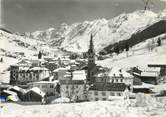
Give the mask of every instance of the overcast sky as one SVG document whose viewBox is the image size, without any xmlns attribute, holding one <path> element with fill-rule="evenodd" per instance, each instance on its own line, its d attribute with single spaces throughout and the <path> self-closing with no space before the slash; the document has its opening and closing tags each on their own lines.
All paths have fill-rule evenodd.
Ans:
<svg viewBox="0 0 166 117">
<path fill-rule="evenodd" d="M 46 29 L 50 27 L 54 27 L 58 26 L 62 23 L 73 24 L 71 23 L 77 22 L 81 22 L 87 20 L 92 20 L 100 18 L 104 18 L 109 19 L 118 15 L 121 13 L 126 12 L 132 12 L 136 10 L 140 10 L 144 8 L 144 4 L 143 4 L 142 0 L 2 0 L 2 14 L 1 18 L 3 26 L 7 29 L 12 31 L 13 32 L 32 32 L 36 30 L 42 30 Z M 153 0 L 154 4 L 153 11 L 157 12 L 166 8 L 166 0 L 161 0 L 164 2 L 162 2 L 158 0 Z"/>
</svg>

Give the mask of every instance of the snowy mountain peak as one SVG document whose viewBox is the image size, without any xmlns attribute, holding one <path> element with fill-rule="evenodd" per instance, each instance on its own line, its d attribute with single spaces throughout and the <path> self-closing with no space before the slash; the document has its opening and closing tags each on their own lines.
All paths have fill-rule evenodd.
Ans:
<svg viewBox="0 0 166 117">
<path fill-rule="evenodd" d="M 144 29 L 148 26 L 153 24 L 155 22 L 162 19 L 163 15 L 165 12 L 160 13 L 160 17 L 159 18 L 159 14 L 146 10 L 147 11 L 139 10 L 141 11 L 136 11 L 132 13 L 123 13 L 113 19 L 107 20 L 103 18 L 94 20 L 92 21 L 86 21 L 78 23 L 75 23 L 71 25 L 68 25 L 64 23 L 59 26 L 60 27 L 54 28 L 50 28 L 44 31 L 37 31 L 33 33 L 31 33 L 31 38 L 37 39 L 45 41 L 50 45 L 53 46 L 57 46 L 66 50 L 76 52 L 84 52 L 88 50 L 89 41 L 91 32 L 94 36 L 94 42 L 95 48 L 97 52 L 99 51 L 110 44 L 116 43 L 116 42 L 130 38 L 132 34 Z"/>
</svg>

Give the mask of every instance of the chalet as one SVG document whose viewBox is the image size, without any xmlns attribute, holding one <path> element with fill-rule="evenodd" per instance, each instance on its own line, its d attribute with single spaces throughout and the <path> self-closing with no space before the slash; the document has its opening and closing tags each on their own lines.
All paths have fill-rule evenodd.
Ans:
<svg viewBox="0 0 166 117">
<path fill-rule="evenodd" d="M 156 63 L 154 64 L 148 64 L 148 67 L 153 68 L 160 68 L 160 75 L 161 77 L 165 76 L 166 78 L 166 64 L 164 63 Z"/>
<path fill-rule="evenodd" d="M 146 83 L 155 84 L 155 86 L 158 82 L 157 79 L 158 81 L 159 74 L 158 74 L 154 72 L 141 72 L 140 79 L 143 80 L 141 81 Z"/>
<path fill-rule="evenodd" d="M 109 100 L 109 97 L 112 96 L 123 96 L 123 94 L 126 88 L 126 85 L 123 83 L 96 83 L 92 85 L 89 89 L 88 93 L 88 97 L 89 101 L 93 101 L 104 100 Z"/>
<path fill-rule="evenodd" d="M 133 75 L 141 80 L 142 82 L 156 85 L 157 84 L 158 84 L 159 77 L 159 73 L 158 70 L 153 71 L 155 70 L 145 70 L 147 71 L 143 71 L 139 74 L 140 73 L 133 73 Z"/>
<path fill-rule="evenodd" d="M 29 89 L 24 96 L 24 101 L 33 101 L 31 102 L 36 101 L 34 102 L 42 101 L 42 99 L 47 95 L 37 87 L 32 87 L 34 88 Z"/>
</svg>

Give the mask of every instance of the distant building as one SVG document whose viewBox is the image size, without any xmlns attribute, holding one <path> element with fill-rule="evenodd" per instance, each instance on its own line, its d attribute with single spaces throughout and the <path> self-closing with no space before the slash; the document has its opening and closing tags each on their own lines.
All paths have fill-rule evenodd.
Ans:
<svg viewBox="0 0 166 117">
<path fill-rule="evenodd" d="M 110 82 L 113 83 L 124 83 L 129 86 L 131 86 L 131 89 L 133 85 L 133 81 L 134 77 L 122 69 L 116 68 L 117 67 L 113 67 L 110 71 L 109 75 L 110 79 Z"/>
<path fill-rule="evenodd" d="M 141 72 L 141 74 L 137 76 L 141 79 L 142 82 L 156 85 L 157 83 L 158 85 L 159 74 L 158 74 L 154 72 L 150 72 L 144 71 L 146 72 Z"/>
<path fill-rule="evenodd" d="M 160 68 L 160 72 L 159 70 L 160 73 L 160 76 L 163 77 L 163 76 L 166 77 L 166 64 L 164 63 L 158 63 L 154 64 L 148 64 L 148 67 L 153 68 Z"/>
<path fill-rule="evenodd" d="M 156 85 L 157 84 L 158 84 L 160 77 L 159 79 L 160 75 L 160 68 L 156 68 L 148 67 L 149 68 L 141 69 L 141 72 L 139 73 L 133 72 L 133 74 L 135 78 L 139 78 L 142 82 Z"/>
<path fill-rule="evenodd" d="M 107 68 L 102 67 L 100 66 L 96 66 L 97 72 L 96 71 L 94 75 L 95 81 L 94 83 L 99 83 L 103 82 L 104 83 L 109 82 L 110 76 L 109 78 L 108 74 L 110 70 Z"/>
<path fill-rule="evenodd" d="M 66 97 L 70 99 L 72 101 L 82 101 L 87 99 L 86 93 L 87 95 L 85 84 L 86 78 L 86 74 L 84 70 L 82 70 L 78 71 L 80 70 L 72 72 L 72 79 L 65 80 L 61 80 L 60 82 L 61 88 L 61 97 Z"/>
<path fill-rule="evenodd" d="M 24 96 L 24 101 L 26 101 L 39 102 L 37 101 L 41 102 L 42 100 L 46 95 L 44 92 L 37 87 L 36 87 L 29 89 Z"/>
<path fill-rule="evenodd" d="M 101 67 L 97 67 L 97 71 L 94 76 L 95 76 L 95 82 L 98 83 L 123 83 L 127 85 L 128 87 L 129 85 L 132 91 L 134 77 L 122 69 L 116 68 L 117 67 L 113 67 L 110 69 Z"/>
<path fill-rule="evenodd" d="M 105 100 L 109 100 L 109 97 L 112 96 L 123 96 L 123 94 L 126 88 L 126 85 L 123 83 L 97 83 L 93 84 L 89 89 L 88 94 L 88 99 L 91 101 Z"/>
<path fill-rule="evenodd" d="M 14 85 L 21 84 L 26 84 L 26 83 L 39 81 L 47 78 L 50 76 L 50 73 L 48 69 L 47 68 L 39 67 L 33 67 L 28 65 L 24 66 L 26 65 L 11 65 L 10 68 L 10 84 Z"/>
<path fill-rule="evenodd" d="M 58 68 L 53 71 L 53 75 L 55 80 L 64 80 L 66 75 L 70 75 L 72 73 L 69 72 L 70 68 L 70 66 L 66 67 L 65 68 L 63 67 Z"/>
<path fill-rule="evenodd" d="M 40 81 L 38 82 L 33 82 L 28 84 L 30 88 L 37 87 L 41 90 L 48 96 L 52 96 L 58 93 L 56 91 L 56 86 L 58 82 L 59 81 Z"/>
<path fill-rule="evenodd" d="M 68 81 L 62 81 L 60 82 L 61 88 L 60 86 L 61 97 L 65 97 L 70 99 L 70 101 L 78 101 L 85 100 L 87 98 L 86 95 L 85 89 L 85 85 L 84 81 L 80 80 L 81 81 L 77 80 L 70 80 Z"/>
</svg>

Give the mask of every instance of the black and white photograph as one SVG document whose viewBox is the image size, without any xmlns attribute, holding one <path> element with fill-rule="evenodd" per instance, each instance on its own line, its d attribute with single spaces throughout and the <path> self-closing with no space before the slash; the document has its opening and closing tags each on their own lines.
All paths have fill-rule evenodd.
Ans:
<svg viewBox="0 0 166 117">
<path fill-rule="evenodd" d="M 0 0 L 0 117 L 166 117 L 166 0 Z"/>
</svg>

